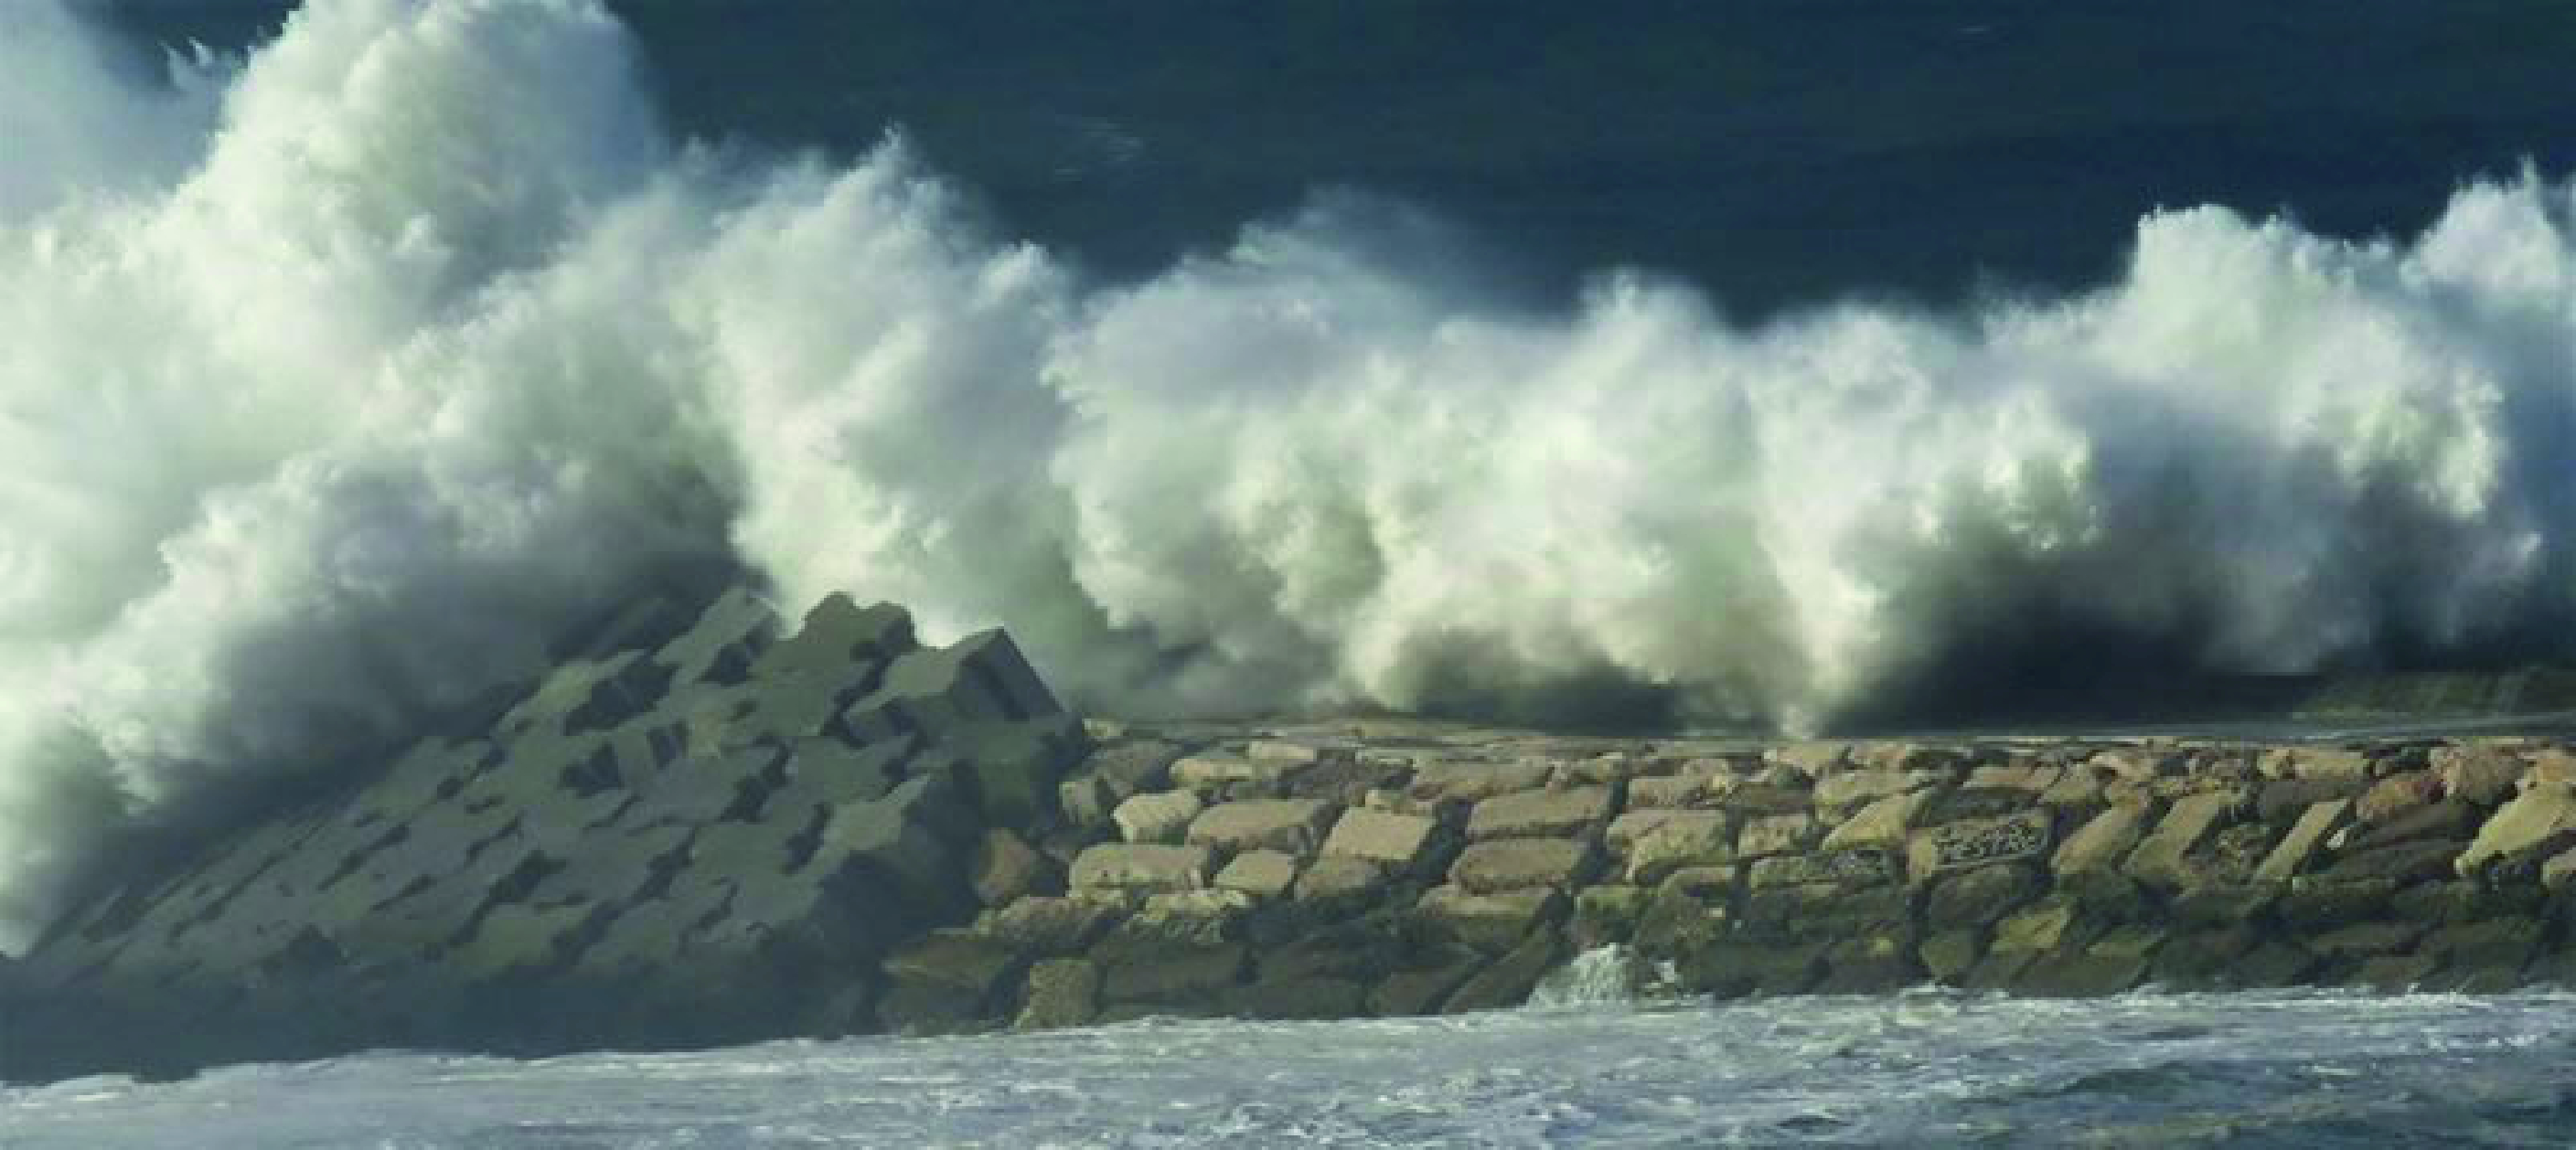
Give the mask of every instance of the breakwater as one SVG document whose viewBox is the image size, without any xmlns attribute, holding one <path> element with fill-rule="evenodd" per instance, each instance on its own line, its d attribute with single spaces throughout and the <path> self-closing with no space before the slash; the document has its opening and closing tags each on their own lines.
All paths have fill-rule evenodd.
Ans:
<svg viewBox="0 0 2576 1150">
<path fill-rule="evenodd" d="M 1641 991 L 1732 995 L 1871 992 L 1930 982 L 2040 995 L 2308 984 L 2485 991 L 2571 979 L 2568 880 L 2576 874 L 2576 753 L 2553 739 L 2406 737 L 2323 745 L 2178 738 L 1819 742 L 1555 735 L 1393 718 L 1283 724 L 1122 724 L 1068 715 L 1002 633 L 923 648 L 901 609 L 827 599 L 790 635 L 739 591 L 672 635 L 568 661 L 477 734 L 430 738 L 324 795 L 86 902 L 22 960 L 0 964 L 0 1075 L 25 1079 L 107 1070 L 171 1073 L 219 1061 L 303 1057 L 382 1045 L 536 1052 L 705 1045 L 781 1036 L 1057 1027 L 1163 1014 L 1295 1018 L 1452 1012 L 1514 1005 L 1576 955 L 1614 945 Z"/>
</svg>

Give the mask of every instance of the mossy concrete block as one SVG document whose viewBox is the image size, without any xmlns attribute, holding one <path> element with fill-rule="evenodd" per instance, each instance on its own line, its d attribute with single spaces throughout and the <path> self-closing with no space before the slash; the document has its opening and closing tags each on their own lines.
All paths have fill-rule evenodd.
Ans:
<svg viewBox="0 0 2576 1150">
<path fill-rule="evenodd" d="M 1095 1018 L 1099 1009 L 1100 974 L 1097 965 L 1085 959 L 1057 958 L 1038 961 L 1029 970 L 1021 1008 L 1014 1020 L 1012 1028 L 1023 1031 L 1063 1028 L 1087 1024 Z"/>
<path fill-rule="evenodd" d="M 1193 1003 L 1214 1008 L 1221 993 L 1237 983 L 1248 964 L 1248 951 L 1242 943 L 1231 942 L 1199 947 L 1164 947 L 1148 952 L 1132 952 L 1102 965 L 1101 996 L 1104 1003 L 1137 1003 L 1167 1006 Z"/>
<path fill-rule="evenodd" d="M 1028 957 L 1002 940 L 974 930 L 958 928 L 935 928 L 895 947 L 880 964 L 884 974 L 893 985 L 933 984 L 969 992 L 981 1002 L 995 1002 L 1007 985 L 1015 985 L 1028 966 Z"/>
<path fill-rule="evenodd" d="M 1971 868 L 1945 875 L 1930 887 L 1923 911 L 1925 924 L 1934 927 L 1982 927 L 1992 925 L 2045 891 L 2047 884 L 2035 866 L 2022 863 Z"/>
<path fill-rule="evenodd" d="M 1441 1012 L 1451 1014 L 1514 1007 L 1525 1003 L 1540 982 L 1564 955 L 1563 944 L 1552 930 L 1536 931 L 1457 987 L 1443 1002 Z"/>
</svg>

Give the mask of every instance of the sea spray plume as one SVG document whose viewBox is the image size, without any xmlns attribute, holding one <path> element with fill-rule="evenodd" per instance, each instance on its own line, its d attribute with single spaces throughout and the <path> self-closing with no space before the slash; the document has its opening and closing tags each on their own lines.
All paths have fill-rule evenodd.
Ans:
<svg viewBox="0 0 2576 1150">
<path fill-rule="evenodd" d="M 2576 502 L 2563 461 L 2576 420 L 2576 191 L 2534 177 L 2471 186 L 2415 241 L 2343 242 L 2210 208 L 2148 217 L 2122 279 L 2088 295 L 1935 315 L 1861 304 L 1732 325 L 1686 284 L 1606 274 L 1570 309 L 1510 305 L 1432 245 L 1388 242 L 1377 209 L 1333 198 L 1138 283 L 1086 285 L 1038 248 L 993 241 L 897 141 L 845 169 L 667 142 L 633 81 L 633 48 L 597 4 L 572 0 L 341 0 L 313 5 L 222 82 L 218 112 L 134 92 L 95 66 L 77 86 L 196 142 L 35 175 L 26 213 L 0 221 L 0 517 L 0 916 L 30 926 L 110 836 L 173 825 L 528 666 L 543 639 L 677 560 L 731 556 L 762 573 L 791 613 L 832 589 L 907 602 L 934 640 L 999 621 L 1078 704 L 1124 712 L 1202 713 L 1355 702 L 1530 716 L 1558 699 L 1804 726 L 1920 704 L 1946 687 L 1995 694 L 2032 668 L 2156 659 L 2181 669 L 2290 670 L 2398 655 L 2566 654 Z"/>
<path fill-rule="evenodd" d="M 651 563 L 720 550 L 727 506 L 690 478 L 685 410 L 646 360 L 657 344 L 629 340 L 628 267 L 565 257 L 606 208 L 672 162 L 636 99 L 624 34 L 590 4 L 352 2 L 304 10 L 228 86 L 199 163 L 159 183 L 122 171 L 101 196 L 74 187 L 0 228 L 0 445 L 9 460 L 0 576 L 0 922 L 20 935 L 41 921 L 63 883 L 116 833 L 197 821 L 244 790 L 347 746 L 395 734 L 416 711 L 526 671 L 556 629 L 624 593 Z M 47 43 L 0 41 L 0 73 Z M 51 95 L 115 90 L 100 72 Z"/>
</svg>

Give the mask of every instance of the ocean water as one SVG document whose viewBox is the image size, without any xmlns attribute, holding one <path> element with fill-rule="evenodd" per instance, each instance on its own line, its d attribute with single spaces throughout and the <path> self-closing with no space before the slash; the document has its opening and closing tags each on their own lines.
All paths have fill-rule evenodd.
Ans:
<svg viewBox="0 0 2576 1150">
<path fill-rule="evenodd" d="M 2530 993 L 2480 998 L 2280 992 L 2041 1001 L 1919 992 L 1890 996 L 1640 1006 L 1595 1000 L 1447 1018 L 1291 1023 L 1158 1020 L 1045 1034 L 775 1044 L 683 1054 L 595 1054 L 528 1062 L 384 1052 L 309 1064 L 234 1066 L 170 1084 L 100 1078 L 0 1091 L 0 1144 L 15 1150 L 174 1147 L 262 1150 L 745 1147 L 1479 1147 L 1926 1146 L 2565 1147 L 2576 1134 L 2576 995 Z"/>
</svg>

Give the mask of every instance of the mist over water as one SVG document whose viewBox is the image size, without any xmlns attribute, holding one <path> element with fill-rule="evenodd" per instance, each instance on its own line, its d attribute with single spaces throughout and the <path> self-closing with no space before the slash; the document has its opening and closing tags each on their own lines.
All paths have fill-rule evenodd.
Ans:
<svg viewBox="0 0 2576 1150">
<path fill-rule="evenodd" d="M 1584 708 L 1806 728 L 2064 666 L 2283 672 L 2396 658 L 2486 659 L 2563 653 L 2576 594 L 2576 186 L 2537 173 L 2468 182 L 2422 235 L 2355 242 L 2212 207 L 2143 218 L 2125 274 L 2092 292 L 1929 314 L 1858 303 L 1741 325 L 1689 284 L 1605 270 L 1572 308 L 1537 309 L 1488 285 L 1431 214 L 1345 194 L 1245 227 L 1235 243 L 1134 281 L 1089 281 L 1049 251 L 992 234 L 899 136 L 847 168 L 673 139 L 645 95 L 633 40 L 591 0 L 325 0 L 244 58 L 147 59 L 41 0 L 0 20 L 0 636 L 0 924 L 40 924 L 68 878 L 116 836 L 187 824 L 253 785 L 399 733 L 423 711 L 526 672 L 559 629 L 690 561 L 741 561 L 791 614 L 833 589 L 910 604 L 933 639 L 1003 622 L 1075 702 L 1118 713 L 1224 713 L 1343 703 L 1563 718 Z"/>
</svg>

